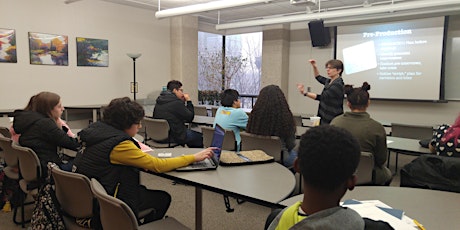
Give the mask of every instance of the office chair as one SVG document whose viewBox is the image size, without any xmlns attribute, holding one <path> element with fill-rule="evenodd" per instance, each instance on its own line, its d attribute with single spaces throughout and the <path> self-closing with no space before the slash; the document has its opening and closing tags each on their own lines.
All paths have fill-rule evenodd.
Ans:
<svg viewBox="0 0 460 230">
<path fill-rule="evenodd" d="M 233 131 L 228 129 L 226 129 L 224 135 L 224 140 L 222 148 L 222 150 L 226 150 L 235 151 L 237 147 L 236 139 Z M 203 144 L 206 148 L 211 146 L 213 136 L 215 128 L 207 126 L 202 126 L 201 128 L 203 136 Z"/>
<path fill-rule="evenodd" d="M 163 119 L 157 119 L 145 117 L 142 122 L 145 128 L 145 138 L 144 140 L 146 144 L 156 148 L 169 148 L 178 146 L 179 144 L 172 142 L 169 133 L 170 128 L 167 120 Z"/>
<path fill-rule="evenodd" d="M 91 181 L 91 188 L 95 197 L 96 197 L 99 203 L 100 209 L 100 216 L 103 229 L 122 229 L 126 230 L 147 229 L 177 230 L 182 230 L 189 229 L 181 223 L 175 219 L 171 217 L 155 221 L 139 226 L 136 218 L 134 214 L 127 204 L 120 200 L 112 196 L 108 195 L 103 187 L 96 179 L 92 178 Z"/>
<path fill-rule="evenodd" d="M 357 180 L 356 185 L 368 185 L 373 184 L 373 173 L 374 165 L 375 163 L 373 154 L 369 152 L 361 152 L 360 161 L 356 170 L 356 172 Z"/>
<path fill-rule="evenodd" d="M 25 205 L 34 204 L 34 201 L 29 202 L 25 202 L 27 195 L 35 197 L 38 195 L 39 188 L 43 181 L 41 179 L 42 175 L 42 171 L 40 162 L 38 157 L 35 152 L 31 148 L 23 147 L 13 143 L 11 147 L 15 150 L 18 157 L 19 173 L 20 173 L 19 180 L 19 186 L 23 194 L 20 195 L 21 220 L 20 222 L 16 220 L 17 210 L 19 207 L 14 207 L 13 219 L 16 224 L 21 224 L 24 229 L 26 223 L 30 222 L 30 220 L 25 220 L 24 213 L 24 209 Z"/>
<path fill-rule="evenodd" d="M 77 224 L 75 220 L 78 219 L 91 219 L 93 216 L 93 206 L 95 199 L 92 192 L 89 178 L 82 174 L 63 171 L 57 165 L 53 165 L 51 169 L 51 174 L 54 180 L 56 197 L 64 214 L 63 216 L 66 229 L 87 229 Z"/>
</svg>

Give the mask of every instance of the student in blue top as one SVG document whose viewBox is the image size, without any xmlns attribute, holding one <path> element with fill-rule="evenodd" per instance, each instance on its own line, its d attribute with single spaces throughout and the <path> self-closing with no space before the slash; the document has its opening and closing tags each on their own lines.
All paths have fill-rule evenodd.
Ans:
<svg viewBox="0 0 460 230">
<path fill-rule="evenodd" d="M 234 132 L 237 143 L 237 147 L 239 150 L 241 140 L 240 133 L 240 129 L 245 129 L 248 121 L 248 116 L 244 110 L 240 109 L 241 104 L 238 91 L 231 89 L 226 89 L 221 96 L 221 102 L 222 106 L 218 108 L 213 126 L 215 127 L 216 123 L 223 127 L 225 129 L 230 129 Z"/>
</svg>

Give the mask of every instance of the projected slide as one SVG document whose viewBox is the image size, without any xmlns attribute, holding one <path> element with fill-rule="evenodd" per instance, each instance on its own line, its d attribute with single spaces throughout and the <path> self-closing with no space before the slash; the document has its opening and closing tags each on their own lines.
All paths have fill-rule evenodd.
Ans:
<svg viewBox="0 0 460 230">
<path fill-rule="evenodd" d="M 345 84 L 361 85 L 365 81 L 370 82 L 372 89 L 370 93 L 373 98 L 392 99 L 425 100 L 439 100 L 440 91 L 444 30 L 444 17 L 424 19 L 397 22 L 337 27 L 337 58 L 344 61 L 344 77 Z"/>
<path fill-rule="evenodd" d="M 345 74 L 351 74 L 359 72 L 366 70 L 373 69 L 377 67 L 377 62 L 374 44 L 374 41 L 367 42 L 343 49 L 343 60 L 346 60 L 344 66 L 345 70 Z"/>
</svg>

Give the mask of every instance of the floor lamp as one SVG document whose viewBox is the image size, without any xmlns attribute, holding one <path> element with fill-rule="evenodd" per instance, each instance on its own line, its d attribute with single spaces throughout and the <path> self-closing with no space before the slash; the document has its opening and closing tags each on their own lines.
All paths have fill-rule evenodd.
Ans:
<svg viewBox="0 0 460 230">
<path fill-rule="evenodd" d="M 132 92 L 133 94 L 134 101 L 136 101 L 136 94 L 138 91 L 138 85 L 136 81 L 136 59 L 140 57 L 143 54 L 139 53 L 127 53 L 127 57 L 128 55 L 133 61 L 133 82 L 130 83 L 131 94 Z"/>
</svg>

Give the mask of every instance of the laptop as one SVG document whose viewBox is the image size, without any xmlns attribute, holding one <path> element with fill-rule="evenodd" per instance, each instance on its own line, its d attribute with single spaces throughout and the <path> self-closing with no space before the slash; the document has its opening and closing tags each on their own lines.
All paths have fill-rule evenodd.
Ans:
<svg viewBox="0 0 460 230">
<path fill-rule="evenodd" d="M 216 147 L 219 149 L 214 150 L 214 154 L 213 157 L 203 160 L 204 161 L 195 162 L 187 166 L 175 169 L 177 170 L 175 171 L 185 171 L 206 170 L 212 170 L 217 168 L 219 164 L 224 138 L 225 130 L 218 124 L 216 124 L 211 144 L 210 148 L 211 147 Z"/>
</svg>

